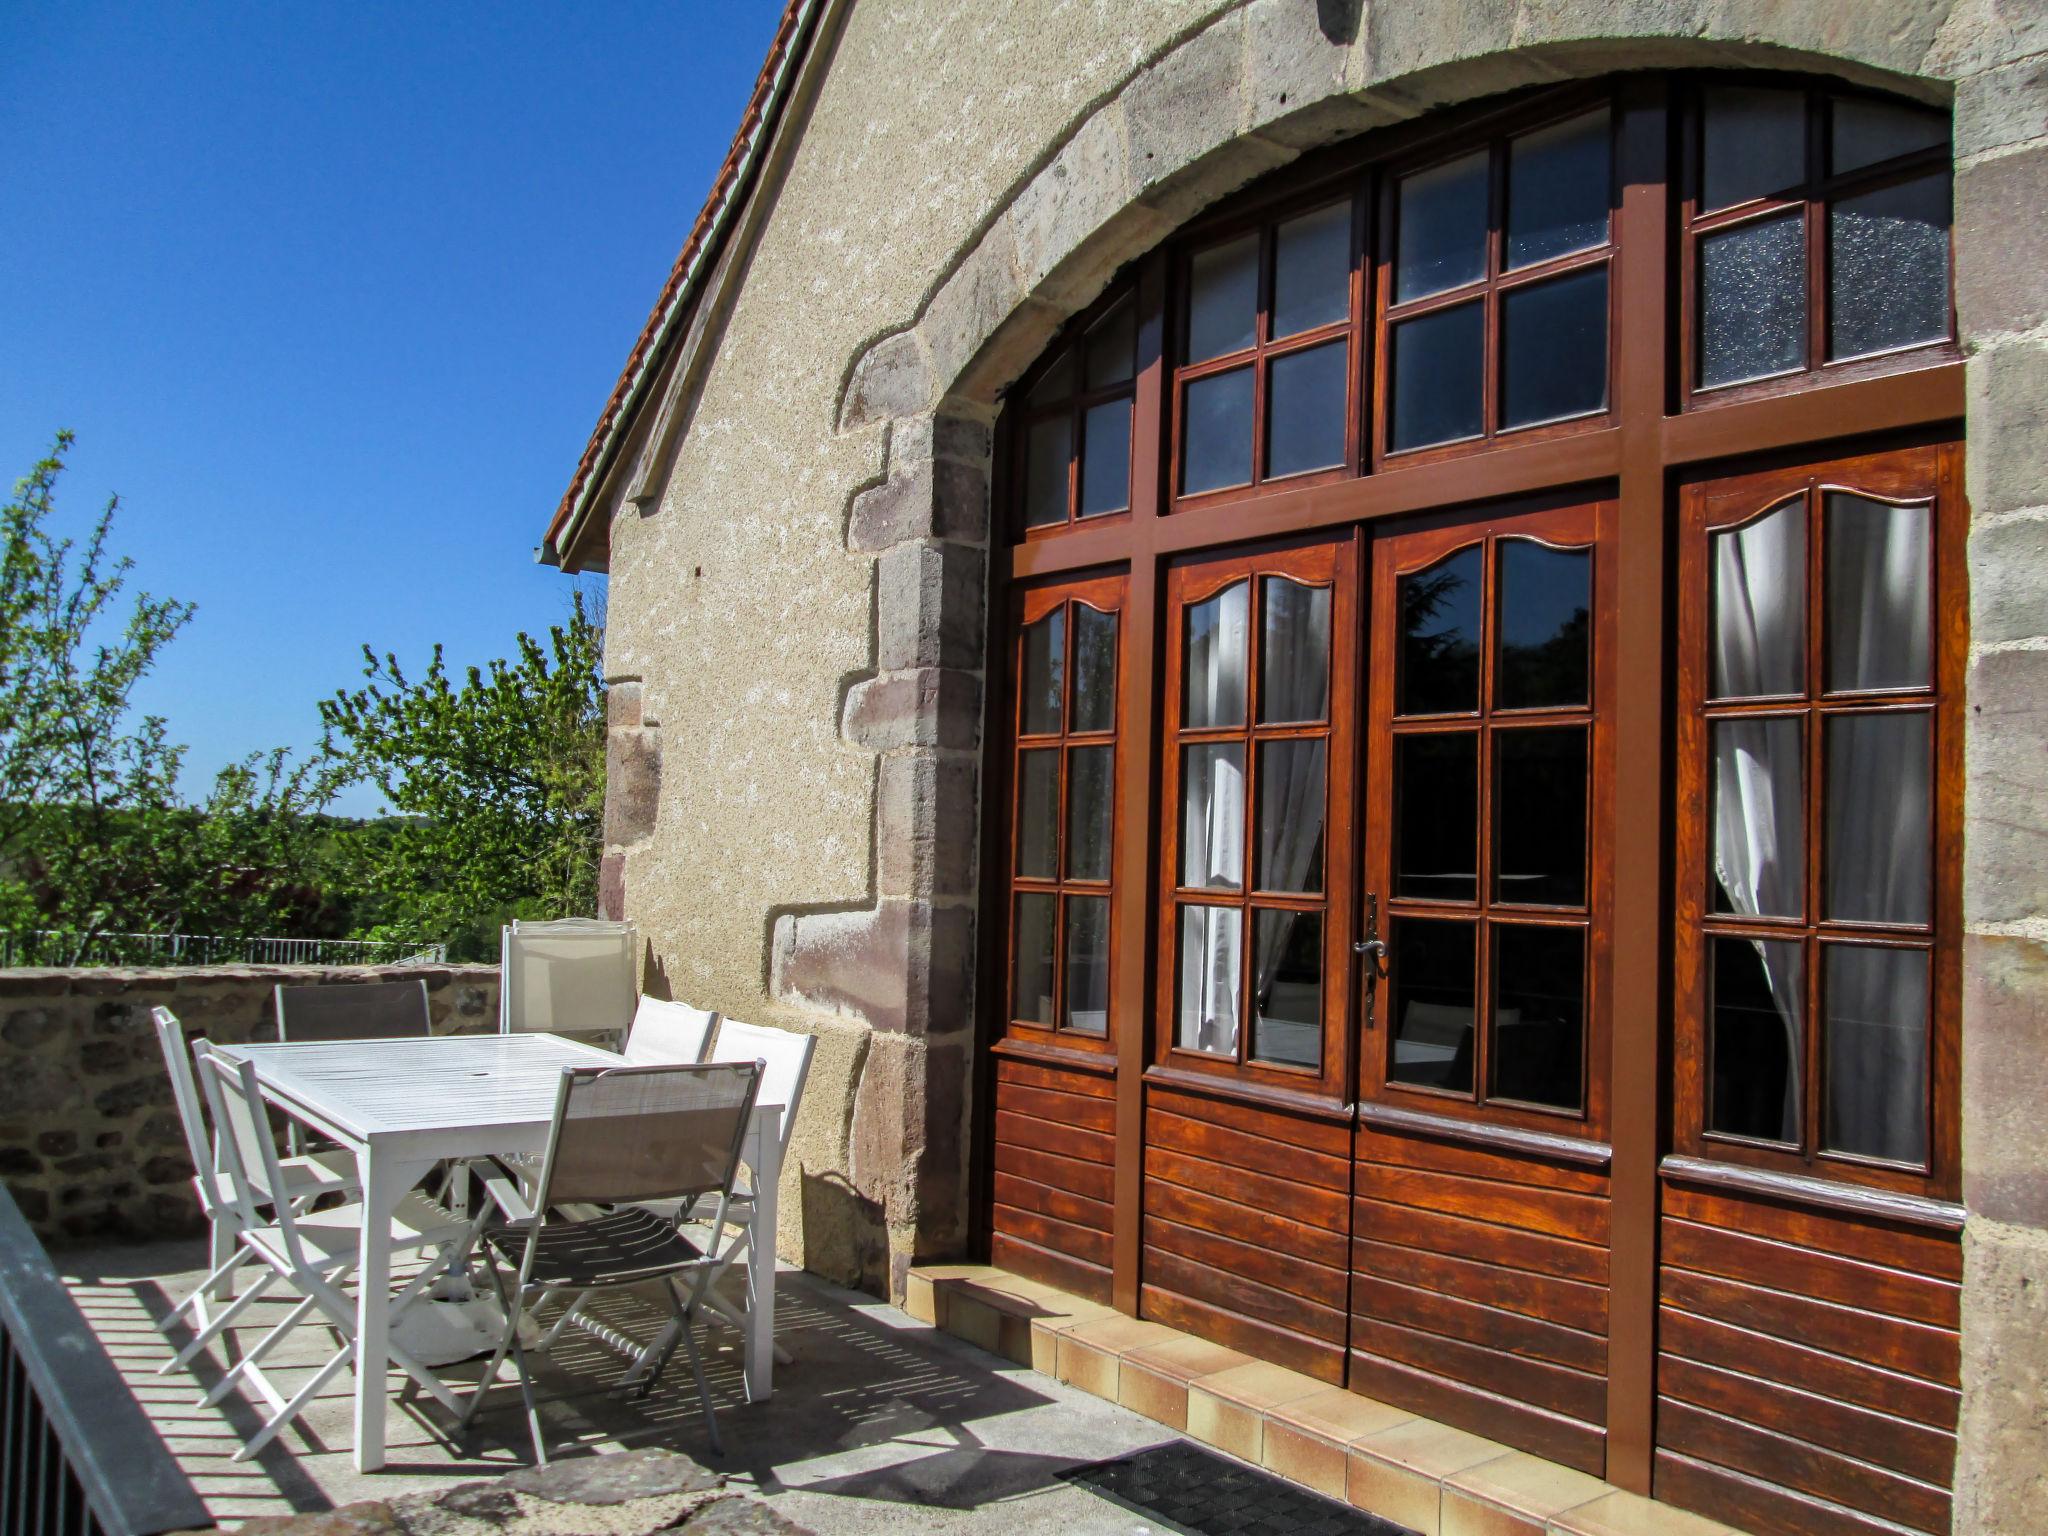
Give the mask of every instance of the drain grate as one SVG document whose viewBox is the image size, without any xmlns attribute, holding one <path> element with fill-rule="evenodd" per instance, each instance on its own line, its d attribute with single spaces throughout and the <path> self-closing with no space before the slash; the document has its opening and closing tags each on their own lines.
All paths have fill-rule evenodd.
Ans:
<svg viewBox="0 0 2048 1536">
<path fill-rule="evenodd" d="M 1186 1536 L 1415 1536 L 1406 1528 L 1322 1496 L 1188 1442 L 1168 1442 L 1126 1456 L 1064 1471 L 1060 1476 Z"/>
</svg>

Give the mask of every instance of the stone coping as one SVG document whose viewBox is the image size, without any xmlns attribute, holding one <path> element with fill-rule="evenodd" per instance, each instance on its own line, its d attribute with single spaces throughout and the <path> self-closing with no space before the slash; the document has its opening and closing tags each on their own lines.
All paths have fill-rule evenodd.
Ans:
<svg viewBox="0 0 2048 1536">
<path fill-rule="evenodd" d="M 1167 1327 L 986 1265 L 924 1265 L 909 1270 L 905 1309 L 914 1317 L 997 1354 L 1118 1404 L 1282 1477 L 1430 1536 L 1744 1536 L 1736 1529 L 1620 1489 L 1591 1476 Z"/>
</svg>

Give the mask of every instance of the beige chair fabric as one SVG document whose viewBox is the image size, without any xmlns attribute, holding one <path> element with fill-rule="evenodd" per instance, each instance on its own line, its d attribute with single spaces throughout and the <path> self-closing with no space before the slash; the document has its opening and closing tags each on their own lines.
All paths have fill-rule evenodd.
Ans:
<svg viewBox="0 0 2048 1536">
<path fill-rule="evenodd" d="M 637 1000 L 637 942 L 633 925 L 571 918 L 552 923 L 511 923 L 502 934 L 500 1006 L 502 1031 L 586 1035 L 625 1030 L 633 1018 Z"/>
</svg>

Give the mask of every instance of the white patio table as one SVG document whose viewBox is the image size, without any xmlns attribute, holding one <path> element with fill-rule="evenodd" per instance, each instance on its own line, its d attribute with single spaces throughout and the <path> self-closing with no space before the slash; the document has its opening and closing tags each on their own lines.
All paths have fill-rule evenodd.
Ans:
<svg viewBox="0 0 2048 1536">
<path fill-rule="evenodd" d="M 544 1151 L 563 1067 L 620 1063 L 616 1054 L 552 1035 L 518 1034 L 345 1042 L 267 1043 L 216 1047 L 229 1061 L 253 1061 L 265 1096 L 279 1108 L 354 1150 L 367 1209 L 388 1212 L 438 1161 Z M 361 1247 L 355 1368 L 355 1465 L 366 1473 L 384 1465 L 390 1250 L 387 1223 L 368 1222 Z M 758 1402 L 773 1391 L 774 1244 L 772 1240 L 748 1244 L 752 1307 L 746 1319 L 743 1353 L 747 1399 Z M 779 1104 L 756 1104 L 744 1152 L 758 1203 L 755 1232 L 775 1233 L 780 1165 Z"/>
</svg>

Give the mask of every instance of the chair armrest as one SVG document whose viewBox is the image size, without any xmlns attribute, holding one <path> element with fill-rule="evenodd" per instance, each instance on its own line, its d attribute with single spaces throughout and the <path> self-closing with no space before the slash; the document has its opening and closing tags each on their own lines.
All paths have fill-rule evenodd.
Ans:
<svg viewBox="0 0 2048 1536">
<path fill-rule="evenodd" d="M 525 1226 L 535 1222 L 537 1215 L 513 1179 L 494 1162 L 479 1162 L 471 1165 L 471 1170 L 481 1181 L 487 1193 L 504 1217 L 507 1226 Z"/>
</svg>

